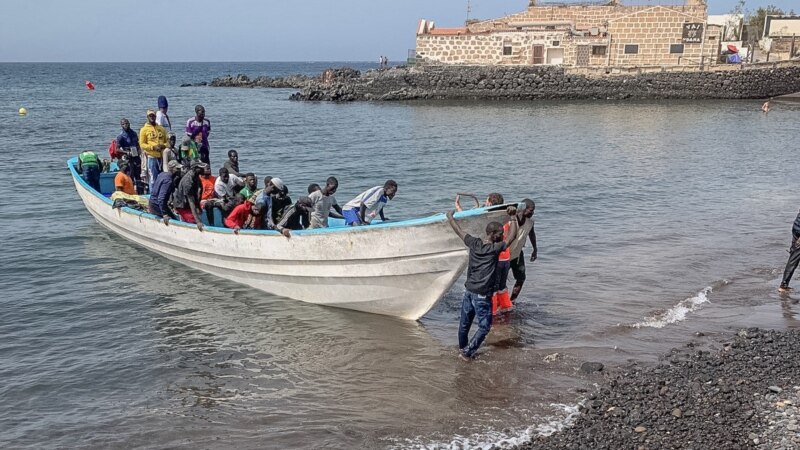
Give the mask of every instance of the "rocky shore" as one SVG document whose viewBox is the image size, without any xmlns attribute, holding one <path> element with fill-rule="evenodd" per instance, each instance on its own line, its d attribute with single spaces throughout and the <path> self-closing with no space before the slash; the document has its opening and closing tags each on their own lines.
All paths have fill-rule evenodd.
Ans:
<svg viewBox="0 0 800 450">
<path fill-rule="evenodd" d="M 555 66 L 458 66 L 436 65 L 404 66 L 381 70 L 370 70 L 364 73 L 349 68 L 329 69 L 315 77 L 300 75 L 273 78 L 264 76 L 252 79 L 244 75 L 217 78 L 206 84 L 214 87 L 273 88 L 294 88 L 300 91 L 290 96 L 291 100 L 312 101 L 391 101 L 429 99 L 516 99 L 520 100 L 551 99 L 758 99 L 793 93 L 800 91 L 800 61 L 798 64 L 741 69 L 676 72 L 648 72 L 605 75 L 601 76 L 578 73 L 574 69 Z"/>
<path fill-rule="evenodd" d="M 708 449 L 800 449 L 800 332 L 748 329 L 741 331 L 717 350 L 709 351 L 697 349 L 692 342 L 684 349 L 675 349 L 666 355 L 660 364 L 652 366 L 631 365 L 614 372 L 595 376 L 602 377 L 595 392 L 590 394 L 581 407 L 580 414 L 570 427 L 547 437 L 538 437 L 519 448 L 528 449 Z"/>
</svg>

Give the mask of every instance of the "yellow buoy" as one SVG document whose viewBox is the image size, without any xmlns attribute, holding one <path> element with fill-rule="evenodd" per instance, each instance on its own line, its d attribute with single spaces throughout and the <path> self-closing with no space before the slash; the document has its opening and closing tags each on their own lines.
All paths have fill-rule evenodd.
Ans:
<svg viewBox="0 0 800 450">
<path fill-rule="evenodd" d="M 28 112 L 26 108 L 22 107 L 19 110 L 19 115 L 22 116 L 26 116 Z"/>
</svg>

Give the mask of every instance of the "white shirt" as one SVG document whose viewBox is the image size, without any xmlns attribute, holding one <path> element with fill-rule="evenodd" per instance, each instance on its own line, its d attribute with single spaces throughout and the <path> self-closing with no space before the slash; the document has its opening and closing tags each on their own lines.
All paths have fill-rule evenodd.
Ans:
<svg viewBox="0 0 800 450">
<path fill-rule="evenodd" d="M 346 204 L 344 209 L 354 209 L 359 212 L 361 203 L 364 203 L 366 208 L 365 217 L 365 222 L 370 223 L 373 219 L 379 215 L 388 200 L 384 191 L 383 186 L 376 186 L 360 194 L 355 198 Z"/>
<path fill-rule="evenodd" d="M 244 180 L 236 175 L 229 174 L 229 179 L 227 184 L 223 181 L 221 176 L 217 178 L 216 183 L 215 181 L 214 189 L 218 197 L 222 198 L 226 195 L 232 200 L 236 194 L 235 187 L 244 185 Z"/>
<path fill-rule="evenodd" d="M 165 114 L 160 110 L 159 109 L 156 113 L 156 123 L 161 126 L 165 128 L 168 132 L 172 131 L 169 120 L 167 115 Z"/>
<path fill-rule="evenodd" d="M 324 196 L 321 191 L 316 191 L 309 195 L 309 198 L 313 206 L 310 215 L 310 229 L 328 227 L 328 219 L 330 210 L 334 205 L 338 205 L 334 195 Z"/>
</svg>

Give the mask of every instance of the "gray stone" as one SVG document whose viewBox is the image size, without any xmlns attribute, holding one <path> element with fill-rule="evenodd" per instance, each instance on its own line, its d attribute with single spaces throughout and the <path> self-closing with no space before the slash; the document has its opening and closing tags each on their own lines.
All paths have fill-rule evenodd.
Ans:
<svg viewBox="0 0 800 450">
<path fill-rule="evenodd" d="M 596 362 L 585 362 L 580 366 L 580 371 L 588 374 L 601 371 L 603 370 L 604 366 L 602 363 Z"/>
</svg>

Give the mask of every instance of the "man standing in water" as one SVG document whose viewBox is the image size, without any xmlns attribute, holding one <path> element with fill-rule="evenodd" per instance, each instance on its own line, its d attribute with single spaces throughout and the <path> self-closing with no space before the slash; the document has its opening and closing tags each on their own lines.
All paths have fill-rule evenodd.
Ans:
<svg viewBox="0 0 800 450">
<path fill-rule="evenodd" d="M 517 235 L 518 230 L 517 219 L 517 208 L 510 205 L 507 210 L 509 217 L 509 229 L 503 239 L 504 232 L 502 224 L 498 222 L 490 222 L 486 227 L 486 238 L 482 240 L 464 232 L 453 218 L 453 211 L 448 211 L 447 218 L 450 225 L 469 250 L 469 259 L 467 275 L 460 319 L 458 339 L 461 359 L 471 360 L 491 329 L 492 321 L 492 308 L 491 297 L 495 290 L 497 282 L 496 269 L 499 254 L 511 245 Z M 469 341 L 469 331 L 476 316 L 478 320 L 478 330 Z"/>
<path fill-rule="evenodd" d="M 536 261 L 538 257 L 538 250 L 533 218 L 535 207 L 535 203 L 530 199 L 527 198 L 522 201 L 524 209 L 518 212 L 516 219 L 519 227 L 517 233 L 512 234 L 515 238 L 513 242 L 510 246 L 511 270 L 516 281 L 512 291 L 510 299 L 512 303 L 517 299 L 526 280 L 525 261 L 523 251 L 522 252 L 527 237 L 529 239 L 533 248 L 530 260 L 532 262 Z"/>
<path fill-rule="evenodd" d="M 780 292 L 788 292 L 793 290 L 789 287 L 789 283 L 800 261 L 800 214 L 799 212 L 793 224 L 792 231 L 792 240 L 789 251 L 790 255 L 785 267 L 784 274 L 779 289 Z"/>
</svg>

